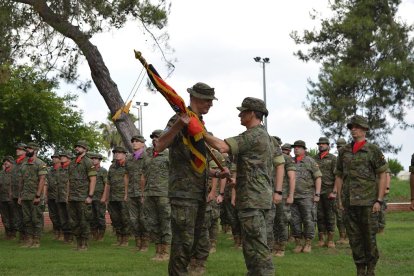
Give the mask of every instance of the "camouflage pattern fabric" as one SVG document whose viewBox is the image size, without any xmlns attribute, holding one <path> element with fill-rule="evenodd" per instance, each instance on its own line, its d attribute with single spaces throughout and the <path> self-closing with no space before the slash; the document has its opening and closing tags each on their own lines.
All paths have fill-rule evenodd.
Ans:
<svg viewBox="0 0 414 276">
<path fill-rule="evenodd" d="M 90 232 L 90 222 L 92 215 L 92 208 L 91 204 L 87 204 L 83 201 L 69 201 L 68 206 L 68 211 L 71 224 L 71 228 L 73 233 L 77 239 L 83 239 L 88 240 Z"/>
<path fill-rule="evenodd" d="M 338 199 L 336 199 L 334 203 L 334 208 L 336 220 L 337 230 L 338 228 L 339 233 L 346 233 L 346 230 L 345 225 L 343 219 L 343 215 L 344 211 L 340 209 L 339 208 L 338 203 Z"/>
<path fill-rule="evenodd" d="M 284 154 L 283 153 L 283 157 L 285 161 L 285 172 L 283 181 L 282 192 L 282 198 L 286 199 L 289 195 L 289 181 L 288 172 L 291 171 L 295 171 L 296 173 L 296 166 L 294 161 L 292 157 L 288 155 Z"/>
<path fill-rule="evenodd" d="M 42 232 L 43 224 L 43 214 L 44 208 L 41 204 L 37 205 L 33 205 L 33 200 L 23 200 L 21 201 L 23 216 L 23 222 L 26 234 L 33 237 L 40 237 Z"/>
<path fill-rule="evenodd" d="M 93 201 L 100 201 L 101 198 L 104 190 L 105 184 L 107 184 L 108 180 L 108 172 L 105 168 L 101 167 L 100 167 L 95 171 L 97 171 L 96 182 L 93 199 Z"/>
<path fill-rule="evenodd" d="M 109 201 L 124 201 L 125 195 L 125 183 L 124 178 L 126 174 L 126 169 L 125 165 L 121 164 L 118 164 L 118 162 L 114 162 L 110 167 L 108 171 L 108 183 L 107 183 L 110 187 L 109 197 Z"/>
<path fill-rule="evenodd" d="M 12 177 L 12 171 L 8 172 L 4 170 L 1 170 L 0 173 L 0 202 L 7 202 L 11 201 L 12 197 L 10 191 L 11 193 Z"/>
<path fill-rule="evenodd" d="M 296 163 L 296 182 L 294 198 L 296 199 L 307 198 L 313 198 L 315 193 L 315 181 L 317 178 L 323 176 L 321 172 L 318 165 L 314 159 L 308 156 L 304 156 L 302 160 Z"/>
<path fill-rule="evenodd" d="M 71 228 L 73 223 L 69 215 L 68 198 L 69 171 L 69 167 L 62 167 L 58 170 L 57 181 L 57 203 L 58 215 L 61 225 L 62 230 L 64 234 L 71 234 L 72 232 Z"/>
<path fill-rule="evenodd" d="M 146 180 L 144 192 L 146 196 L 151 196 L 168 197 L 168 189 L 169 167 L 169 161 L 168 150 L 164 150 L 163 152 L 157 153 L 156 157 L 148 157 L 145 162 L 144 169 L 144 175 Z"/>
<path fill-rule="evenodd" d="M 286 204 L 286 199 L 282 199 L 282 202 L 276 205 L 276 210 L 274 222 L 274 228 L 273 232 L 274 236 L 274 241 L 279 243 L 282 242 L 286 242 L 288 239 L 288 226 L 289 222 L 291 219 L 291 212 L 290 208 L 291 206 L 290 204 Z"/>
<path fill-rule="evenodd" d="M 274 242 L 274 224 L 276 213 L 276 208 L 275 204 L 272 204 L 272 208 L 269 210 L 265 212 L 266 227 L 267 243 L 268 246 L 270 250 L 272 250 Z"/>
<path fill-rule="evenodd" d="M 100 166 L 97 170 L 96 184 L 92 204 L 92 209 L 91 230 L 106 230 L 106 221 L 105 217 L 106 211 L 106 204 L 100 202 L 104 189 L 106 183 L 107 185 L 108 171 L 104 168 Z"/>
<path fill-rule="evenodd" d="M 330 153 L 321 159 L 321 157 L 319 153 L 315 158 L 315 162 L 316 161 L 322 174 L 321 181 L 322 182 L 320 195 L 321 194 L 328 194 L 332 192 L 334 184 L 335 179 L 336 163 L 336 156 Z"/>
<path fill-rule="evenodd" d="M 170 202 L 168 197 L 154 196 L 150 196 L 145 198 L 144 207 L 144 219 L 146 220 L 146 224 L 151 237 L 155 244 L 171 244 L 171 207 Z"/>
<path fill-rule="evenodd" d="M 6 235 L 8 234 L 15 233 L 17 230 L 15 226 L 13 223 L 12 217 L 13 215 L 12 202 L 10 201 L 0 201 L 0 214 L 1 218 L 5 231 Z"/>
<path fill-rule="evenodd" d="M 47 183 L 47 201 L 49 216 L 52 222 L 54 231 L 60 231 L 61 229 L 61 223 L 59 219 L 57 203 L 57 193 L 58 178 L 57 180 L 59 168 L 55 169 L 52 165 L 52 167 L 49 167 L 47 177 L 46 175 Z"/>
<path fill-rule="evenodd" d="M 129 220 L 128 207 L 127 202 L 123 201 L 109 201 L 108 206 L 108 210 L 111 218 L 112 224 L 115 230 L 117 235 L 125 236 L 130 234 Z"/>
<path fill-rule="evenodd" d="M 300 238 L 313 239 L 315 232 L 315 224 L 317 217 L 317 206 L 315 202 L 314 203 L 313 198 L 308 197 L 304 198 L 295 198 L 293 203 L 291 206 L 291 211 L 292 221 L 291 219 L 292 235 L 296 238 Z"/>
<path fill-rule="evenodd" d="M 79 163 L 74 160 L 70 163 L 69 168 L 69 201 L 85 201 L 88 195 L 89 191 L 89 177 L 98 175 L 92 163 L 91 159 L 85 155 L 79 162 Z"/>
<path fill-rule="evenodd" d="M 126 161 L 125 166 L 126 172 L 128 175 L 129 182 L 128 185 L 128 197 L 139 197 L 142 195 L 142 191 L 140 190 L 141 176 L 143 173 L 143 169 L 145 165 L 147 157 L 147 156 L 145 152 L 137 159 L 136 160 L 133 156 L 129 156 Z"/>
<path fill-rule="evenodd" d="M 72 230 L 71 228 L 73 223 L 70 218 L 69 214 L 69 210 L 68 203 L 64 202 L 57 202 L 57 207 L 59 219 L 61 223 L 61 228 L 64 234 L 72 234 Z"/>
<path fill-rule="evenodd" d="M 146 222 L 144 216 L 144 205 L 141 201 L 141 197 L 132 197 L 128 199 L 129 215 L 130 224 L 133 235 L 137 238 L 139 237 L 143 238 L 147 238 L 149 237 L 149 233 L 147 229 Z"/>
</svg>

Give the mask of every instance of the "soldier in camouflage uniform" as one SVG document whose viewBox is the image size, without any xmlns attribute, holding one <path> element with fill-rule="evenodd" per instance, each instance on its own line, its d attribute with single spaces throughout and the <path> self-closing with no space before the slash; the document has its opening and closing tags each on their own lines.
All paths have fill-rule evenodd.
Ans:
<svg viewBox="0 0 414 276">
<path fill-rule="evenodd" d="M 273 185 L 274 175 L 280 166 L 284 171 L 284 159 L 282 155 L 277 156 L 274 140 L 267 132 L 261 123 L 264 116 L 268 116 L 268 111 L 263 101 L 256 98 L 248 97 L 243 100 L 241 107 L 238 107 L 241 124 L 246 127 L 246 131 L 235 137 L 229 138 L 223 141 L 207 134 L 206 139 L 208 143 L 221 152 L 228 152 L 238 157 L 237 158 L 236 208 L 237 208 L 242 230 L 243 250 L 246 266 L 248 271 L 247 275 L 274 275 L 274 267 L 272 261 L 272 255 L 269 247 L 267 243 L 267 230 L 266 217 L 272 206 L 272 202 L 278 204 L 281 199 L 281 195 L 272 191 L 281 192 L 282 190 L 283 170 L 281 177 L 276 173 L 275 185 Z"/>
<path fill-rule="evenodd" d="M 340 239 L 335 243 L 342 245 L 346 245 L 350 243 L 347 237 L 346 230 L 343 220 L 343 210 L 339 209 L 338 204 L 338 198 L 336 198 L 335 201 L 335 209 L 334 207 L 336 218 L 336 222 L 339 233 L 339 234 Z M 339 154 L 340 149 L 346 145 L 347 144 L 345 139 L 340 137 L 337 141 L 337 150 Z"/>
<path fill-rule="evenodd" d="M 390 191 L 391 177 L 391 171 L 389 167 L 386 172 L 386 187 L 384 195 L 384 202 L 381 206 L 381 209 L 379 213 L 379 219 L 378 230 L 378 234 L 383 234 L 386 224 L 386 220 L 387 200 L 387 195 L 388 195 Z"/>
<path fill-rule="evenodd" d="M 13 213 L 12 218 L 13 224 L 17 229 L 19 233 L 19 242 L 25 242 L 26 238 L 26 234 L 25 229 L 23 223 L 23 217 L 22 206 L 18 202 L 20 188 L 19 185 L 19 180 L 18 173 L 20 170 L 21 166 L 26 159 L 26 149 L 25 151 L 26 144 L 22 143 L 18 143 L 16 146 L 16 157 L 15 164 L 12 170 L 12 183 L 11 187 L 12 191 L 12 205 Z"/>
<path fill-rule="evenodd" d="M 411 200 L 410 209 L 414 211 L 414 153 L 411 158 L 411 166 L 409 167 L 410 175 L 410 184 L 411 196 Z"/>
<path fill-rule="evenodd" d="M 128 201 L 126 174 L 126 156 L 127 152 L 123 146 L 116 146 L 112 152 L 113 152 L 115 160 L 108 170 L 108 180 L 105 186 L 101 202 L 107 202 L 109 199 L 108 210 L 111 218 L 112 224 L 116 232 L 117 242 L 115 245 L 120 246 L 128 246 L 128 241 L 130 232 L 128 208 L 127 199 Z"/>
<path fill-rule="evenodd" d="M 130 223 L 133 234 L 135 238 L 135 247 L 137 251 L 145 252 L 148 250 L 149 242 L 149 233 L 146 229 L 143 210 L 144 182 L 143 170 L 147 156 L 145 150 L 145 140 L 143 136 L 139 135 L 134 135 L 131 139 L 133 154 L 127 158 L 126 165 L 128 188 L 128 199 Z"/>
<path fill-rule="evenodd" d="M 5 231 L 5 240 L 11 240 L 16 238 L 16 225 L 13 224 L 13 220 L 12 218 L 13 214 L 12 195 L 11 187 L 12 183 L 12 171 L 14 164 L 14 158 L 11 156 L 5 156 L 2 160 L 2 168 L 3 168 L 0 172 L 0 213 Z"/>
<path fill-rule="evenodd" d="M 292 221 L 292 230 L 296 245 L 293 253 L 298 253 L 302 252 L 307 253 L 311 253 L 312 241 L 314 237 L 315 228 L 315 224 L 317 217 L 317 204 L 320 198 L 321 182 L 321 178 L 322 174 L 318 165 L 313 158 L 305 154 L 306 150 L 306 146 L 305 142 L 301 140 L 297 140 L 292 146 L 294 149 L 295 156 L 294 160 L 296 164 L 296 184 L 295 188 L 294 201 L 291 207 Z M 305 238 L 305 244 L 303 245 L 302 238 Z"/>
<path fill-rule="evenodd" d="M 77 250 L 83 251 L 88 249 L 88 242 L 90 231 L 90 221 L 92 212 L 92 208 L 91 204 L 93 199 L 97 173 L 90 158 L 86 155 L 88 148 L 87 141 L 80 140 L 74 145 L 77 157 L 70 163 L 68 173 L 69 171 L 69 193 L 68 197 L 69 209 L 69 214 L 72 224 L 72 229 L 77 241 Z"/>
<path fill-rule="evenodd" d="M 201 274 L 205 272 L 205 263 L 209 255 L 208 246 L 208 236 L 204 221 L 206 207 L 207 187 L 208 174 L 214 174 L 214 170 L 205 169 L 202 173 L 196 172 L 191 165 L 191 153 L 189 147 L 184 143 L 183 139 L 187 131 L 187 126 L 190 120 L 187 114 L 182 115 L 176 114 L 169 121 L 166 130 L 155 145 L 155 150 L 160 152 L 169 147 L 170 168 L 169 173 L 169 196 L 171 204 L 171 218 L 172 240 L 169 265 L 168 269 L 169 275 L 187 275 L 189 271 L 193 273 Z M 188 108 L 198 115 L 202 122 L 202 115 L 207 114 L 211 106 L 214 99 L 214 89 L 203 83 L 197 83 L 191 88 L 186 89 L 190 94 L 190 105 Z M 225 174 L 218 172 L 217 177 Z"/>
<path fill-rule="evenodd" d="M 291 144 L 287 143 L 283 144 L 281 147 L 282 153 L 287 155 L 290 156 L 292 147 L 291 148 Z"/>
<path fill-rule="evenodd" d="M 376 236 L 378 228 L 378 216 L 383 201 L 386 183 L 386 171 L 388 167 L 383 154 L 377 146 L 366 141 L 366 133 L 369 129 L 367 119 L 358 115 L 354 115 L 351 119 L 347 126 L 351 133 L 353 140 L 352 144 L 348 144 L 340 150 L 337 163 L 335 186 L 332 196 L 337 192 L 339 198 L 340 208 L 344 208 L 344 221 L 349 238 L 355 264 L 357 268 L 357 275 L 375 275 L 375 269 L 379 256 L 376 241 Z"/>
<path fill-rule="evenodd" d="M 47 183 L 46 181 L 47 201 L 49 216 L 53 225 L 54 239 L 59 240 L 62 229 L 61 227 L 61 223 L 59 219 L 57 205 L 57 179 L 58 171 L 60 167 L 60 159 L 59 155 L 56 151 L 51 157 L 52 161 L 52 166 L 48 168 L 48 173 L 46 177 Z"/>
<path fill-rule="evenodd" d="M 317 221 L 319 241 L 318 246 L 321 247 L 326 246 L 330 248 L 335 248 L 335 244 L 333 240 L 335 228 L 335 224 L 334 199 L 330 198 L 329 196 L 333 190 L 335 178 L 336 158 L 333 154 L 329 153 L 330 147 L 329 139 L 326 137 L 320 137 L 318 142 L 317 142 L 319 153 L 315 158 L 316 163 L 317 162 L 322 173 L 322 180 L 320 196 L 320 201 L 318 202 L 317 217 Z M 327 239 L 325 242 L 325 236 Z"/>
<path fill-rule="evenodd" d="M 28 159 L 24 161 L 19 171 L 20 185 L 20 194 L 19 201 L 22 205 L 23 217 L 23 222 L 28 236 L 25 245 L 22 247 L 32 248 L 36 248 L 40 247 L 40 238 L 43 226 L 43 219 L 44 203 L 41 198 L 43 196 L 43 192 L 46 179 L 47 167 L 43 161 L 37 158 L 37 153 L 39 149 L 39 145 L 33 142 L 27 143 L 26 152 L 26 156 Z"/>
<path fill-rule="evenodd" d="M 104 236 L 106 229 L 106 217 L 105 219 L 106 211 L 106 202 L 100 202 L 104 191 L 104 188 L 107 183 L 107 177 L 108 171 L 103 167 L 101 167 L 101 161 L 103 158 L 102 154 L 96 153 L 89 154 L 89 155 L 95 168 L 97 172 L 95 189 L 94 196 L 92 202 L 92 212 L 91 229 L 92 237 L 97 241 L 103 241 Z"/>
<path fill-rule="evenodd" d="M 69 166 L 71 162 L 72 154 L 70 151 L 66 151 L 59 154 L 61 166 L 57 172 L 57 204 L 59 220 L 60 220 L 63 234 L 63 241 L 67 244 L 71 244 L 73 240 L 72 226 L 72 222 L 69 215 L 68 203 L 69 181 Z"/>
<path fill-rule="evenodd" d="M 156 246 L 156 255 L 151 259 L 157 261 L 167 261 L 169 258 L 169 246 L 171 243 L 171 208 L 168 196 L 168 186 L 169 164 L 168 149 L 161 152 L 152 151 L 151 157 L 147 157 L 144 169 L 145 188 L 144 189 L 145 196 L 144 207 L 144 212 L 147 226 L 149 231 Z M 162 130 L 154 130 L 150 136 L 154 144 L 162 133 Z"/>
</svg>

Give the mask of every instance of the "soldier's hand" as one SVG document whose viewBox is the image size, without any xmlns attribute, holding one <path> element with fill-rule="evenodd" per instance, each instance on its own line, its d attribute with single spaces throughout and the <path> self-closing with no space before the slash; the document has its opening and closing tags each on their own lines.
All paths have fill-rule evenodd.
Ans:
<svg viewBox="0 0 414 276">
<path fill-rule="evenodd" d="M 18 204 L 21 205 L 22 201 L 21 203 L 22 199 L 19 197 L 18 200 Z"/>
<path fill-rule="evenodd" d="M 213 191 L 212 191 L 208 194 L 207 198 L 207 202 L 209 202 L 215 199 L 216 197 Z"/>
<path fill-rule="evenodd" d="M 235 199 L 236 198 L 232 198 L 231 200 L 231 204 L 234 208 L 236 204 Z"/>
<path fill-rule="evenodd" d="M 190 121 L 190 117 L 185 113 L 183 115 L 182 113 L 179 119 L 180 123 L 182 123 L 184 125 L 188 125 Z"/>
<path fill-rule="evenodd" d="M 92 202 L 92 198 L 88 196 L 85 201 L 86 204 L 91 204 Z"/>
<path fill-rule="evenodd" d="M 411 200 L 410 210 L 411 209 L 413 212 L 414 210 L 414 200 Z"/>
<path fill-rule="evenodd" d="M 102 197 L 100 200 L 101 203 L 104 204 L 106 203 L 106 200 Z"/>
<path fill-rule="evenodd" d="M 217 204 L 221 204 L 222 203 L 224 199 L 222 195 L 220 193 L 216 198 L 216 202 Z"/>
<path fill-rule="evenodd" d="M 141 204 L 144 204 L 145 199 L 144 196 L 141 196 Z"/>
<path fill-rule="evenodd" d="M 375 202 L 372 208 L 372 213 L 376 213 L 380 211 L 381 209 L 381 204 L 377 202 Z"/>
<path fill-rule="evenodd" d="M 231 174 L 230 175 L 230 170 L 226 167 L 225 166 L 221 172 L 220 170 L 219 178 L 223 179 L 224 178 L 230 178 Z"/>
<path fill-rule="evenodd" d="M 286 201 L 287 204 L 292 204 L 294 200 L 294 199 L 292 195 L 289 195 Z"/>
<path fill-rule="evenodd" d="M 332 192 L 331 192 L 328 197 L 330 200 L 335 200 L 336 198 L 336 193 Z"/>
<path fill-rule="evenodd" d="M 314 196 L 314 202 L 319 202 L 320 200 L 320 196 Z"/>
<path fill-rule="evenodd" d="M 276 204 L 280 204 L 278 203 L 282 202 L 282 195 L 275 193 L 273 193 L 273 203 Z"/>
<path fill-rule="evenodd" d="M 39 205 L 40 201 L 40 198 L 34 198 L 33 201 L 33 205 Z"/>
</svg>

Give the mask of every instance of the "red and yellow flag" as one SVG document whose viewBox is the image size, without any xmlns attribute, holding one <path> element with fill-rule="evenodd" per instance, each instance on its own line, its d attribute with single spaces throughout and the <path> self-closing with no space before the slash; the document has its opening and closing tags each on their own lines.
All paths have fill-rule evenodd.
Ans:
<svg viewBox="0 0 414 276">
<path fill-rule="evenodd" d="M 190 117 L 190 121 L 184 132 L 183 143 L 189 147 L 191 154 L 191 165 L 194 170 L 199 173 L 203 173 L 206 168 L 206 148 L 203 136 L 205 129 L 204 124 L 194 112 L 187 108 L 183 99 L 163 80 L 155 69 L 152 64 L 148 64 L 142 56 L 141 52 L 135 51 L 135 58 L 139 60 L 145 68 L 150 79 L 155 88 L 162 94 L 176 113 L 186 114 Z"/>
</svg>

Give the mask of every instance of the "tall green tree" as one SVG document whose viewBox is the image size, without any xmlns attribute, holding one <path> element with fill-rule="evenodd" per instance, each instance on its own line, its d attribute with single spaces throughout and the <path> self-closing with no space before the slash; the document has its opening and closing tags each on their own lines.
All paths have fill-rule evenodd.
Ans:
<svg viewBox="0 0 414 276">
<path fill-rule="evenodd" d="M 139 21 L 144 29 L 153 35 L 152 29 L 162 29 L 166 26 L 169 9 L 169 5 L 166 0 L 82 0 L 1 0 L 0 5 L 0 34 L 2 38 L 0 42 L 0 61 L 24 59 L 43 72 L 58 71 L 57 78 L 62 78 L 69 82 L 76 82 L 81 89 L 86 90 L 90 84 L 78 81 L 77 67 L 80 59 L 84 56 L 90 68 L 92 79 L 107 105 L 113 116 L 124 104 L 116 84 L 112 79 L 101 54 L 96 46 L 91 43 L 91 39 L 95 34 L 114 29 L 120 29 L 129 21 Z M 125 145 L 130 146 L 128 142 L 132 136 L 139 132 L 129 117 L 124 112 L 120 119 L 115 122 L 116 127 L 121 135 Z M 168 41 L 168 36 L 165 32 L 155 39 L 157 44 Z"/>
<path fill-rule="evenodd" d="M 16 143 L 34 141 L 40 144 L 43 152 L 47 150 L 55 150 L 72 149 L 77 140 L 82 139 L 87 140 L 93 150 L 101 151 L 106 149 L 103 138 L 99 130 L 99 126 L 96 122 L 88 124 L 83 123 L 82 113 L 76 110 L 76 106 L 74 102 L 77 96 L 68 94 L 62 97 L 57 96 L 54 91 L 57 87 L 57 83 L 46 79 L 30 67 L 12 67 L 5 65 L 1 65 L 2 72 L 8 72 L 6 78 L 0 81 L 0 156 L 6 155 L 14 155 Z"/>
<path fill-rule="evenodd" d="M 311 19 L 320 20 L 320 29 L 306 30 L 301 35 L 296 31 L 292 32 L 291 36 L 298 45 L 308 46 L 306 53 L 299 49 L 295 54 L 299 59 L 306 62 L 312 60 L 322 64 L 317 81 L 309 80 L 307 101 L 305 107 L 311 119 L 317 122 L 321 126 L 323 134 L 333 138 L 343 137 L 347 135 L 346 124 L 348 117 L 356 114 L 363 115 L 368 118 L 371 129 L 368 134 L 368 138 L 378 144 L 384 151 L 396 153 L 401 150 L 401 146 L 391 144 L 388 137 L 396 127 L 404 129 L 414 126 L 405 120 L 408 109 L 413 108 L 414 98 L 414 41 L 412 37 L 413 26 L 408 25 L 397 18 L 397 11 L 401 0 L 336 0 L 330 2 L 330 7 L 333 13 L 332 17 L 327 19 L 319 19 L 315 12 Z"/>
</svg>

